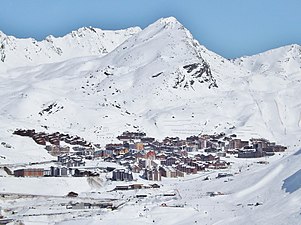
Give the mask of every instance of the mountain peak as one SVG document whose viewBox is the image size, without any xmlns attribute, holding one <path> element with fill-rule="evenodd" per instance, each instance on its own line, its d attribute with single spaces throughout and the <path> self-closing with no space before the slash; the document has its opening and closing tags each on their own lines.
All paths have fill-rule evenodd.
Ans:
<svg viewBox="0 0 301 225">
<path fill-rule="evenodd" d="M 290 46 L 293 48 L 300 48 L 301 46 L 297 44 L 291 44 Z"/>
<path fill-rule="evenodd" d="M 162 18 L 158 20 L 155 23 L 151 24 L 159 27 L 161 27 L 163 24 L 164 28 L 170 29 L 168 28 L 183 27 L 183 25 L 174 17 L 168 17 L 166 18 Z"/>
<path fill-rule="evenodd" d="M 297 44 L 294 44 L 290 45 L 290 50 L 297 50 L 297 51 L 301 49 L 301 46 Z"/>
<path fill-rule="evenodd" d="M 171 16 L 172 17 L 168 17 L 159 19 L 159 22 L 165 24 L 176 23 L 180 23 L 175 17 Z"/>
<path fill-rule="evenodd" d="M 94 28 L 91 26 L 87 26 L 89 27 L 82 27 L 76 30 L 75 32 L 81 33 L 86 32 L 92 32 L 96 33 L 96 30 L 100 30 L 100 31 L 102 30 L 98 28 Z"/>
</svg>

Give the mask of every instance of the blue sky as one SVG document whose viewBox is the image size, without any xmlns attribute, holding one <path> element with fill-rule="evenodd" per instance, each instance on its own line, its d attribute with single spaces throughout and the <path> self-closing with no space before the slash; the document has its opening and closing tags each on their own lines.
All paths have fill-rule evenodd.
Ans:
<svg viewBox="0 0 301 225">
<path fill-rule="evenodd" d="M 301 44 L 301 0 L 295 0 L 172 0 L 46 0 L 0 0 L 1 5 L 0 18 L 0 28 L 4 33 L 18 37 L 31 37 L 40 40 L 51 34 L 55 36 L 62 36 L 80 27 L 91 26 L 103 29 L 118 29 L 136 26 L 143 28 L 162 17 L 174 16 L 187 28 L 191 31 L 195 38 L 202 44 L 225 57 L 230 58 L 255 54 L 270 49 L 293 43 Z"/>
</svg>

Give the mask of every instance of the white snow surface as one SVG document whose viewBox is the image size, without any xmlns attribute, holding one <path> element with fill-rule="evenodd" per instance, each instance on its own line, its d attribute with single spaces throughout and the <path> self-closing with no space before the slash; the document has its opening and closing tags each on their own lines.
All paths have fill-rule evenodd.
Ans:
<svg viewBox="0 0 301 225">
<path fill-rule="evenodd" d="M 19 39 L 0 33 L 0 75 L 0 141 L 9 144 L 11 148 L 0 145 L 0 165 L 53 160 L 44 148 L 35 144 L 31 139 L 12 135 L 13 131 L 18 128 L 45 131 L 49 133 L 58 131 L 80 136 L 91 142 L 103 145 L 117 141 L 115 137 L 125 130 L 140 130 L 159 139 L 169 136 L 177 136 L 184 137 L 201 133 L 224 132 L 228 134 L 236 133 L 239 138 L 262 137 L 288 146 L 289 156 L 282 158 L 275 156 L 269 165 L 257 165 L 253 159 L 237 163 L 251 166 L 226 183 L 224 179 L 215 179 L 205 182 L 202 177 L 183 180 L 163 180 L 164 190 L 179 190 L 181 198 L 166 200 L 168 204 L 186 204 L 185 208 L 166 208 L 158 206 L 165 200 L 153 198 L 138 204 L 132 201 L 120 210 L 73 221 L 69 219 L 65 222 L 58 220 L 59 224 L 193 224 L 197 221 L 198 224 L 300 224 L 300 186 L 300 152 L 295 152 L 300 144 L 301 122 L 301 91 L 300 84 L 301 76 L 300 45 L 287 46 L 257 55 L 229 61 L 200 45 L 183 25 L 172 17 L 159 20 L 142 31 L 138 28 L 132 28 L 122 31 L 104 31 L 94 28 L 82 28 L 61 38 L 48 37 L 42 43 L 31 39 Z M 83 194 L 98 189 L 83 181 L 60 179 L 56 185 L 53 179 L 31 179 L 39 194 L 64 195 L 74 187 L 79 192 Z M 18 178 L 1 177 L 0 188 L 1 192 L 31 193 L 30 185 Z M 226 194 L 212 198 L 204 195 L 209 191 L 219 191 Z M 38 114 L 54 102 L 57 106 L 49 113 Z M 29 221 L 25 224 L 48 224 L 47 217 L 40 221 Z M 55 186 L 52 191 L 44 191 L 46 186 Z M 105 186 L 96 191 L 108 191 Z M 17 189 L 23 186 L 24 190 Z M 58 190 L 63 186 L 67 188 Z"/>
<path fill-rule="evenodd" d="M 4 177 L 0 178 L 0 192 L 7 194 L 12 193 L 22 196 L 13 200 L 9 197 L 0 199 L 1 206 L 6 209 L 13 209 L 16 213 L 11 218 L 21 219 L 26 224 L 60 224 L 64 225 L 89 224 L 160 224 L 174 225 L 189 224 L 263 224 L 300 224 L 300 203 L 301 199 L 300 166 L 301 155 L 300 150 L 294 154 L 278 154 L 273 157 L 264 159 L 270 164 L 257 164 L 258 159 L 239 159 L 231 157 L 232 167 L 222 172 L 235 174 L 234 176 L 216 179 L 218 171 L 210 171 L 188 176 L 181 178 L 166 178 L 159 182 L 160 188 L 156 190 L 152 189 L 108 192 L 118 185 L 127 185 L 131 183 L 140 183 L 146 184 L 155 182 L 140 180 L 130 183 L 105 181 L 105 174 L 98 178 L 24 178 Z M 69 210 L 63 205 L 69 202 L 87 202 L 100 201 L 104 199 L 118 199 L 125 204 L 117 210 L 112 211 L 100 210 Z M 79 198 L 66 198 L 65 195 L 71 190 L 79 193 Z M 135 197 L 138 193 L 148 195 L 145 199 L 139 199 Z M 175 197 L 164 197 L 163 193 L 176 193 Z M 212 197 L 207 193 L 220 193 Z M 162 207 L 163 202 L 168 207 Z M 4 215 L 10 215 L 8 210 Z M 210 180 L 203 180 L 208 176 Z M 22 206 L 26 200 L 26 206 Z"/>
<path fill-rule="evenodd" d="M 135 27 L 123 30 L 109 31 L 91 27 L 83 27 L 64 36 L 57 38 L 51 35 L 45 38 L 45 40 L 39 41 L 32 38 L 22 39 L 15 38 L 15 37 L 6 35 L 0 31 L 0 72 L 2 72 L 16 67 L 29 66 L 63 61 L 71 58 L 94 55 L 101 56 L 105 55 L 110 52 L 128 38 L 139 32 L 141 30 L 139 27 Z"/>
</svg>

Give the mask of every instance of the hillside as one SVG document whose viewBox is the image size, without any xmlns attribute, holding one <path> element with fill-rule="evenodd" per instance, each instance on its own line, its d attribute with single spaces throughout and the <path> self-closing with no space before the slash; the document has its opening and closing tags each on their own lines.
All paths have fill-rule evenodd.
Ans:
<svg viewBox="0 0 301 225">
<path fill-rule="evenodd" d="M 0 148 L 0 214 L 8 218 L 25 221 L 25 224 L 59 224 L 63 225 L 88 224 L 238 224 L 270 224 L 279 225 L 300 223 L 301 177 L 300 167 L 301 99 L 301 71 L 300 46 L 294 45 L 272 50 L 256 55 L 233 60 L 228 60 L 202 46 L 180 22 L 171 17 L 158 20 L 144 29 L 132 28 L 120 31 L 104 31 L 94 28 L 82 28 L 60 38 L 49 37 L 40 42 L 30 39 L 19 39 L 0 33 Z M 116 137 L 125 131 L 141 131 L 160 140 L 167 136 L 178 136 L 183 139 L 190 135 L 224 133 L 244 140 L 261 137 L 288 147 L 287 152 L 276 152 L 274 156 L 257 158 L 241 158 L 228 153 L 220 159 L 228 164 L 223 168 L 209 168 L 177 178 L 163 177 L 156 189 L 148 187 L 155 182 L 142 179 L 139 173 L 134 173 L 134 182 L 111 181 L 112 173 L 109 167 L 124 168 L 113 162 L 105 162 L 101 159 L 84 159 L 86 164 L 78 169 L 91 169 L 100 173 L 95 177 L 76 177 L 71 175 L 64 177 L 13 177 L 7 173 L 7 167 L 11 169 L 62 166 L 45 149 L 45 145 L 39 145 L 31 138 L 19 136 L 24 131 L 20 130 L 16 136 L 16 129 L 28 129 L 30 133 L 46 132 L 48 141 L 55 131 L 66 139 L 64 145 L 82 136 L 84 145 L 98 144 L 102 147 L 109 143 L 118 143 Z M 84 203 L 114 202 L 115 210 L 104 208 L 85 208 Z M 144 184 L 148 189 L 123 190 L 117 191 L 116 186 L 129 184 Z M 78 193 L 78 198 L 66 196 L 70 191 Z M 202 151 L 186 153 L 190 157 Z M 72 208 L 78 202 L 82 208 Z M 70 165 L 70 170 L 79 168 Z"/>
<path fill-rule="evenodd" d="M 182 137 L 204 133 L 224 132 L 228 134 L 235 133 L 243 138 L 264 137 L 282 144 L 292 146 L 300 142 L 296 135 L 300 132 L 300 101 L 299 74 L 287 77 L 271 73 L 267 76 L 256 71 L 252 71 L 246 66 L 238 65 L 208 50 L 194 39 L 188 30 L 174 18 L 166 18 L 157 21 L 134 35 L 103 57 L 93 56 L 76 58 L 61 62 L 28 67 L 15 68 L 0 76 L 1 90 L 1 136 L 3 141 L 16 146 L 22 139 L 11 135 L 16 128 L 23 128 L 51 132 L 63 132 L 81 136 L 90 142 L 104 145 L 109 142 L 114 142 L 117 135 L 126 130 L 141 130 L 161 140 L 164 136 L 178 136 Z M 48 112 L 49 107 L 54 107 Z"/>
</svg>

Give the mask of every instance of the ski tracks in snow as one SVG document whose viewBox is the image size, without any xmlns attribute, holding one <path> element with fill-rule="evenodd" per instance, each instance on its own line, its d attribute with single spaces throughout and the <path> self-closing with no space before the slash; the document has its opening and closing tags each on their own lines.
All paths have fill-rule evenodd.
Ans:
<svg viewBox="0 0 301 225">
<path fill-rule="evenodd" d="M 241 191 L 236 194 L 236 197 L 241 198 L 251 194 L 266 186 L 269 186 L 269 183 L 276 177 L 277 177 L 284 168 L 284 165 L 281 164 L 267 174 L 260 180 L 256 183 L 248 188 L 245 189 Z"/>
<path fill-rule="evenodd" d="M 288 134 L 287 133 L 286 127 L 281 116 L 279 105 L 277 101 L 276 100 L 275 98 L 274 100 L 276 107 L 278 115 L 281 125 L 283 129 L 284 135 Z"/>
</svg>

